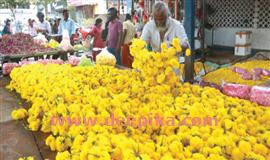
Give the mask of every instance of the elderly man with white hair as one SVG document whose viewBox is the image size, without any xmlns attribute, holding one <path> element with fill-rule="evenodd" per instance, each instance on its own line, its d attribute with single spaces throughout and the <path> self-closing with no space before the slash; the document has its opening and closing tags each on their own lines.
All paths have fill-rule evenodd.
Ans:
<svg viewBox="0 0 270 160">
<path fill-rule="evenodd" d="M 157 1 L 153 7 L 153 11 L 152 13 L 153 19 L 148 22 L 144 27 L 141 37 L 144 40 L 149 44 L 151 45 L 152 49 L 152 50 L 157 52 L 160 51 L 160 47 L 161 43 L 166 42 L 168 47 L 169 46 L 173 38 L 178 38 L 182 41 L 180 45 L 184 48 L 188 48 L 189 46 L 188 39 L 184 28 L 182 24 L 178 21 L 172 18 L 169 10 L 167 4 L 163 3 L 165 2 Z"/>
</svg>

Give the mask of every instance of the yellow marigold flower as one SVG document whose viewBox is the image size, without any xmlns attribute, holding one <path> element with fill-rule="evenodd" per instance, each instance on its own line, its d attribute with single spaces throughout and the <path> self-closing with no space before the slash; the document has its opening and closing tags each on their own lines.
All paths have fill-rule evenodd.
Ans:
<svg viewBox="0 0 270 160">
<path fill-rule="evenodd" d="M 224 124 L 226 129 L 228 130 L 228 129 L 232 128 L 233 124 L 233 122 L 231 120 L 227 119 L 225 121 L 224 119 Z"/>
<path fill-rule="evenodd" d="M 247 152 L 245 158 L 247 159 L 260 160 L 265 160 L 265 158 L 264 157 L 253 152 Z"/>
<path fill-rule="evenodd" d="M 208 160 L 225 160 L 227 159 L 223 156 L 215 154 L 210 154 L 210 157 L 209 155 Z"/>
<path fill-rule="evenodd" d="M 140 158 L 144 160 L 151 160 L 151 157 L 150 156 L 146 154 L 142 154 L 141 156 L 140 154 Z"/>
<path fill-rule="evenodd" d="M 40 119 L 38 119 L 34 121 L 30 121 L 29 124 L 29 129 L 33 131 L 37 131 L 39 129 L 41 122 L 40 124 Z"/>
<path fill-rule="evenodd" d="M 182 152 L 182 148 L 183 150 L 182 146 L 183 148 L 182 144 L 176 141 L 172 142 L 169 146 L 169 149 L 173 155 L 173 153 L 177 153 Z"/>
<path fill-rule="evenodd" d="M 72 149 L 77 150 L 79 150 L 81 146 L 85 140 L 85 138 L 83 136 L 79 135 L 77 135 L 74 140 L 72 147 Z"/>
<path fill-rule="evenodd" d="M 157 76 L 157 82 L 161 84 L 162 83 L 163 83 L 165 79 L 165 75 L 163 74 L 161 74 Z"/>
<path fill-rule="evenodd" d="M 65 152 L 58 152 L 56 156 L 56 160 L 71 160 L 71 156 L 69 152 L 67 151 L 63 151 Z"/>
<path fill-rule="evenodd" d="M 56 138 L 55 142 L 55 146 L 57 151 L 64 151 L 67 147 L 65 141 L 65 137 L 60 136 Z"/>
<path fill-rule="evenodd" d="M 167 49 L 167 44 L 163 42 L 161 45 L 161 52 L 165 52 Z"/>
<path fill-rule="evenodd" d="M 171 160 L 175 158 L 171 157 L 173 156 L 168 153 L 166 154 L 163 156 L 162 156 L 160 160 Z"/>
<path fill-rule="evenodd" d="M 46 138 L 45 143 L 46 145 L 50 145 L 54 140 L 55 142 L 55 137 L 51 135 Z"/>
<path fill-rule="evenodd" d="M 206 160 L 205 156 L 199 153 L 196 153 L 192 155 L 192 159 L 197 160 Z"/>
<path fill-rule="evenodd" d="M 171 59 L 170 62 L 169 62 L 172 67 L 177 68 L 179 67 L 179 63 L 177 59 Z"/>
<path fill-rule="evenodd" d="M 270 146 L 270 137 L 267 138 L 267 144 L 269 148 Z"/>
<path fill-rule="evenodd" d="M 181 46 L 180 45 L 180 40 L 178 38 L 174 38 L 172 41 L 172 44 L 174 48 L 175 48 L 177 52 L 181 52 L 182 50 Z"/>
<path fill-rule="evenodd" d="M 262 144 L 255 144 L 253 147 L 253 151 L 258 154 L 266 156 L 269 151 L 269 149 L 265 146 Z"/>
<path fill-rule="evenodd" d="M 13 110 L 11 114 L 13 120 L 17 120 L 25 118 L 28 114 L 27 110 L 26 110 L 22 108 L 21 109 Z"/>
<path fill-rule="evenodd" d="M 239 148 L 242 153 L 244 153 L 251 152 L 252 149 L 250 143 L 249 143 L 245 141 L 240 141 L 239 144 Z"/>
<path fill-rule="evenodd" d="M 186 54 L 185 54 L 187 57 L 191 55 L 191 51 L 192 50 L 188 49 L 186 50 Z"/>
<path fill-rule="evenodd" d="M 192 137 L 190 140 L 190 146 L 194 148 L 195 149 L 201 149 L 202 148 L 204 144 L 202 139 L 196 136 L 197 137 Z"/>
<path fill-rule="evenodd" d="M 113 159 L 122 159 L 123 157 L 123 153 L 121 149 L 119 148 L 121 147 L 119 147 L 115 148 L 112 152 L 111 157 Z"/>
<path fill-rule="evenodd" d="M 252 136 L 249 136 L 244 139 L 247 140 L 251 145 L 255 145 L 257 143 L 257 139 L 256 138 Z"/>
</svg>

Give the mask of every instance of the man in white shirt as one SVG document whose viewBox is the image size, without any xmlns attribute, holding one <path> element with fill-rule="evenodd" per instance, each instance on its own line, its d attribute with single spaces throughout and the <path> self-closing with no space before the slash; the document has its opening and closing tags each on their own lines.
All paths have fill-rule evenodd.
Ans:
<svg viewBox="0 0 270 160">
<path fill-rule="evenodd" d="M 49 22 L 44 20 L 44 14 L 42 12 L 38 12 L 37 15 L 37 16 L 39 20 L 39 21 L 36 26 L 37 30 L 37 33 L 41 33 L 45 35 L 47 35 L 51 33 L 51 27 Z"/>
<path fill-rule="evenodd" d="M 184 28 L 182 24 L 178 21 L 172 18 L 171 17 L 170 12 L 167 5 L 163 2 L 159 1 L 157 2 L 156 2 L 153 8 L 153 19 L 151 20 L 144 26 L 141 38 L 151 45 L 152 49 L 152 50 L 157 52 L 160 51 L 160 46 L 162 42 L 168 43 L 167 44 L 167 46 L 170 46 L 170 44 L 173 38 L 179 38 L 181 42 L 180 46 L 181 45 L 184 49 L 189 47 L 188 39 Z"/>
<path fill-rule="evenodd" d="M 34 20 L 30 19 L 28 19 L 28 26 L 27 33 L 31 35 L 32 36 L 36 36 L 37 34 L 36 27 L 34 25 Z"/>
</svg>

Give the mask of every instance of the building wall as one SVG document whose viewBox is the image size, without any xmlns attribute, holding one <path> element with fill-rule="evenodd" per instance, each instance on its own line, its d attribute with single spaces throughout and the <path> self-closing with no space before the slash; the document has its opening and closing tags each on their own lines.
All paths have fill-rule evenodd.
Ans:
<svg viewBox="0 0 270 160">
<path fill-rule="evenodd" d="M 102 15 L 107 14 L 106 1 L 107 0 L 98 0 L 97 3 L 97 5 L 95 5 L 95 9 L 94 11 L 95 15 Z M 131 2 L 133 1 L 129 0 L 125 0 L 123 1 L 124 5 L 124 14 L 132 12 L 131 11 Z M 111 0 L 111 1 L 109 0 L 108 3 L 108 8 L 112 7 L 116 7 L 117 9 L 117 2 L 119 1 L 115 0 Z M 123 14 L 122 9 L 121 10 L 121 14 Z"/>
<path fill-rule="evenodd" d="M 266 29 L 244 28 L 218 28 L 214 30 L 213 35 L 213 45 L 226 46 L 230 47 L 234 47 L 235 45 L 235 33 L 239 31 L 245 30 L 249 30 L 252 31 L 252 47 L 253 49 L 270 50 L 270 29 Z M 206 44 L 210 46 L 212 45 L 212 30 L 206 30 Z"/>
<path fill-rule="evenodd" d="M 106 4 L 106 0 L 99 0 L 97 5 L 95 5 L 94 13 L 99 15 L 104 14 L 108 13 L 107 12 Z"/>
<path fill-rule="evenodd" d="M 235 43 L 235 35 L 236 31 L 249 30 L 253 32 L 252 45 L 252 49 L 270 50 L 270 0 L 207 0 L 207 4 L 209 4 L 215 11 L 213 15 L 209 15 L 208 22 L 214 26 L 212 30 L 207 30 L 206 31 L 206 45 L 212 45 L 212 32 L 213 30 L 213 45 L 217 45 L 224 46 L 234 47 Z"/>
</svg>

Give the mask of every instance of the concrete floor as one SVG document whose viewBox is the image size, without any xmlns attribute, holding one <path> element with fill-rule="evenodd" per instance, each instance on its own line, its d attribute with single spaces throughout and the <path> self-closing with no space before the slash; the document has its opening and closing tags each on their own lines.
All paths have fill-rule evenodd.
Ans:
<svg viewBox="0 0 270 160">
<path fill-rule="evenodd" d="M 16 109 L 28 106 L 30 105 L 26 103 L 21 99 L 20 99 L 19 95 L 14 92 L 9 91 L 4 87 L 9 83 L 10 79 L 7 77 L 0 77 L 0 160 L 16 160 L 20 157 L 27 156 L 33 156 L 37 160 L 42 160 L 46 159 L 49 160 L 53 160 L 55 156 L 55 153 L 50 151 L 48 147 L 45 144 L 45 138 L 48 136 L 40 132 L 33 132 L 26 129 L 25 126 L 27 125 L 26 121 L 13 121 L 10 116 L 13 109 Z"/>
</svg>

